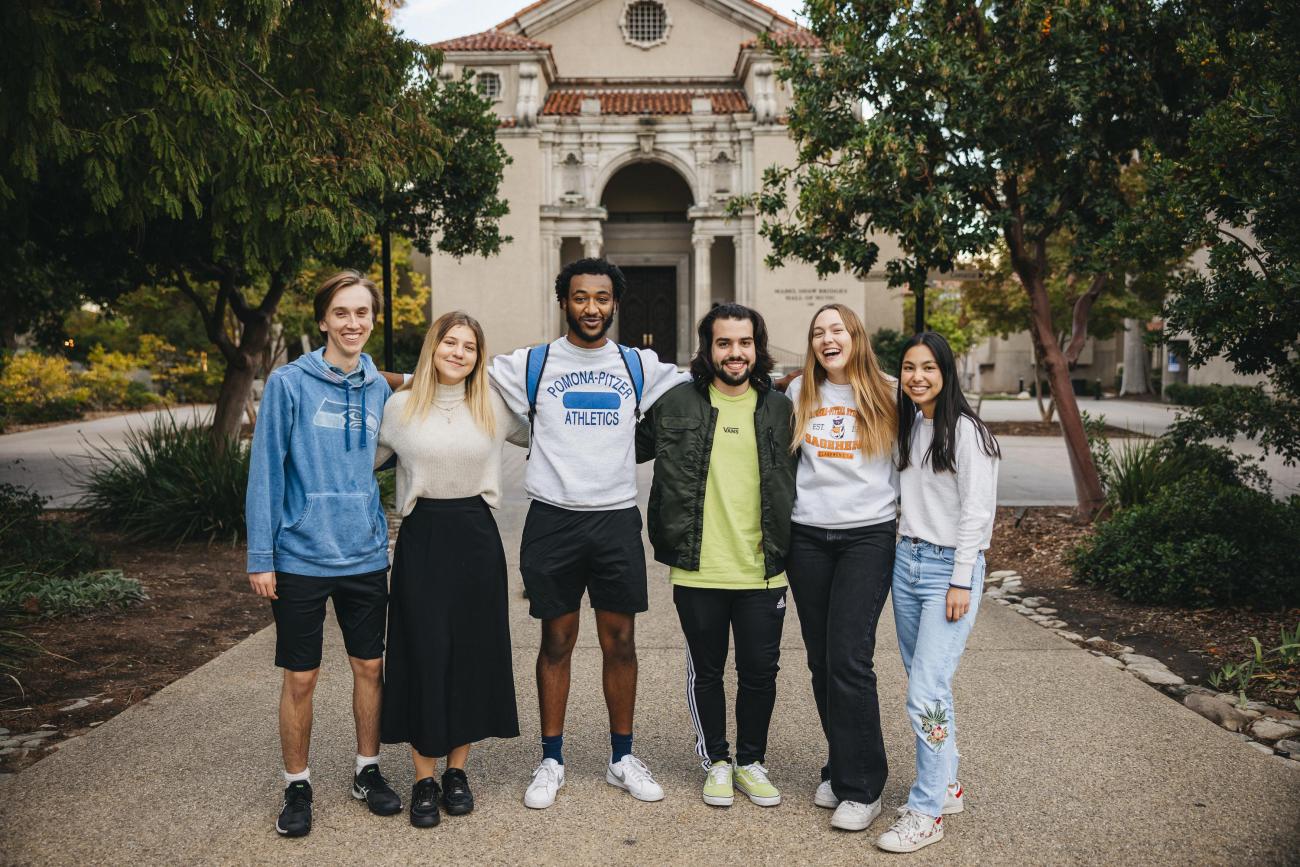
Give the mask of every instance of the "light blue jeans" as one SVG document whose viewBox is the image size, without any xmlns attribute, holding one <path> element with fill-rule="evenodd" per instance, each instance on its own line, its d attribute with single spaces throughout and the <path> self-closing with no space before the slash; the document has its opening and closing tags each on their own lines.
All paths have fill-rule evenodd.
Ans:
<svg viewBox="0 0 1300 867">
<path fill-rule="evenodd" d="M 892 602 L 899 648 L 908 678 L 907 712 L 915 734 L 917 778 L 909 794 L 908 809 L 933 817 L 940 817 L 948 785 L 957 780 L 959 758 L 956 741 L 956 723 L 951 683 L 975 619 L 982 591 L 985 569 L 984 554 L 978 556 L 972 577 L 970 610 L 955 623 L 946 618 L 946 598 L 954 565 L 954 549 L 905 538 L 898 540 L 892 583 Z"/>
</svg>

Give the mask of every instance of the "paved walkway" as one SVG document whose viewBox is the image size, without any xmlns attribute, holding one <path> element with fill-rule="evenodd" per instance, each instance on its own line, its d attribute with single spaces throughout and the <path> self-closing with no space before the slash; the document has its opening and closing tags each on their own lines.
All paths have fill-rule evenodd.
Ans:
<svg viewBox="0 0 1300 867">
<path fill-rule="evenodd" d="M 911 783 L 913 746 L 904 711 L 904 683 L 889 612 L 881 622 L 877 654 L 885 735 L 892 771 L 883 797 L 887 815 L 859 835 L 831 831 L 828 812 L 810 803 L 824 754 L 793 605 L 787 622 L 768 764 L 787 801 L 769 810 L 741 801 L 728 810 L 704 806 L 684 695 L 684 650 L 663 567 L 651 565 L 651 611 L 637 620 L 641 675 L 635 747 L 664 785 L 668 798 L 656 804 L 637 803 L 602 779 L 608 728 L 599 687 L 599 651 L 589 610 L 584 612 L 566 735 L 568 782 L 554 808 L 536 813 L 521 806 L 522 791 L 539 752 L 533 668 L 539 633 L 517 593 L 510 601 L 522 738 L 477 747 L 469 768 L 479 806 L 469 818 L 445 818 L 437 830 L 414 830 L 403 817 L 374 818 L 347 795 L 353 754 L 347 665 L 332 623 L 318 695 L 312 765 L 316 794 L 315 831 L 305 840 L 278 840 L 273 829 L 280 792 L 272 629 L 262 631 L 186 677 L 0 785 L 0 863 L 413 863 L 445 858 L 467 863 L 768 864 L 851 864 L 892 859 L 871 846 Z M 915 855 L 908 863 L 1014 864 L 1295 863 L 1300 854 L 1300 774 L 1282 760 L 1264 756 L 1202 718 L 1000 605 L 983 606 L 956 684 L 968 811 L 950 821 L 947 839 Z M 498 516 L 517 587 L 517 549 L 526 503 L 515 493 Z M 384 747 L 384 766 L 404 796 L 413 781 L 404 749 Z M 506 491 L 517 492 L 523 456 L 508 451 Z"/>
<path fill-rule="evenodd" d="M 124 414 L 90 421 L 82 421 L 19 432 L 0 436 L 0 482 L 30 487 L 50 498 L 48 505 L 53 508 L 71 508 L 81 494 L 75 485 L 88 464 L 91 446 L 124 446 L 131 430 L 144 428 L 173 410 L 156 410 Z M 178 422 L 208 418 L 212 406 L 194 405 L 179 407 L 174 412 Z"/>
</svg>

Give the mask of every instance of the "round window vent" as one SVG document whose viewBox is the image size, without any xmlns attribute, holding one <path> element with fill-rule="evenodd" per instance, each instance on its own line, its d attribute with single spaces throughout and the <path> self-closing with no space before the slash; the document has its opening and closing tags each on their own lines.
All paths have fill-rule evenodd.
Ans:
<svg viewBox="0 0 1300 867">
<path fill-rule="evenodd" d="M 671 19 L 664 4 L 655 0 L 630 0 L 625 5 L 620 27 L 626 42 L 641 48 L 650 48 L 666 42 L 671 25 Z"/>
</svg>

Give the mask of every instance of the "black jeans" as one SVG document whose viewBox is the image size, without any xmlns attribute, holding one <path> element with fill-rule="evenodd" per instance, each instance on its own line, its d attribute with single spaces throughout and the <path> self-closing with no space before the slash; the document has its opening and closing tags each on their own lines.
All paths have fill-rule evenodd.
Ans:
<svg viewBox="0 0 1300 867">
<path fill-rule="evenodd" d="M 829 748 L 829 760 L 823 771 L 838 798 L 868 804 L 880 798 L 888 775 L 873 661 L 877 624 L 890 589 L 895 552 L 895 521 L 845 530 L 828 530 L 793 523 L 786 572 L 797 604 L 816 705 Z"/>
<path fill-rule="evenodd" d="M 764 761 L 769 728 L 775 700 L 781 638 L 786 607 L 786 588 L 743 590 L 702 589 L 674 585 L 673 596 L 687 644 L 687 700 L 697 738 L 696 753 L 710 762 L 732 760 L 726 735 L 726 702 L 723 679 L 730 633 L 734 631 L 738 687 L 736 705 L 736 764 L 741 765 Z"/>
</svg>

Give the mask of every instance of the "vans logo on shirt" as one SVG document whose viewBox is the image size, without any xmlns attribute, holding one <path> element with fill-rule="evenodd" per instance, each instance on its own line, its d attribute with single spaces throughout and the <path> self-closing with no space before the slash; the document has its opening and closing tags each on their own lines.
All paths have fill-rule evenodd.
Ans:
<svg viewBox="0 0 1300 867">
<path fill-rule="evenodd" d="M 739 427 L 735 426 L 724 426 L 722 429 L 724 433 L 736 435 L 739 435 L 740 431 Z"/>
</svg>

